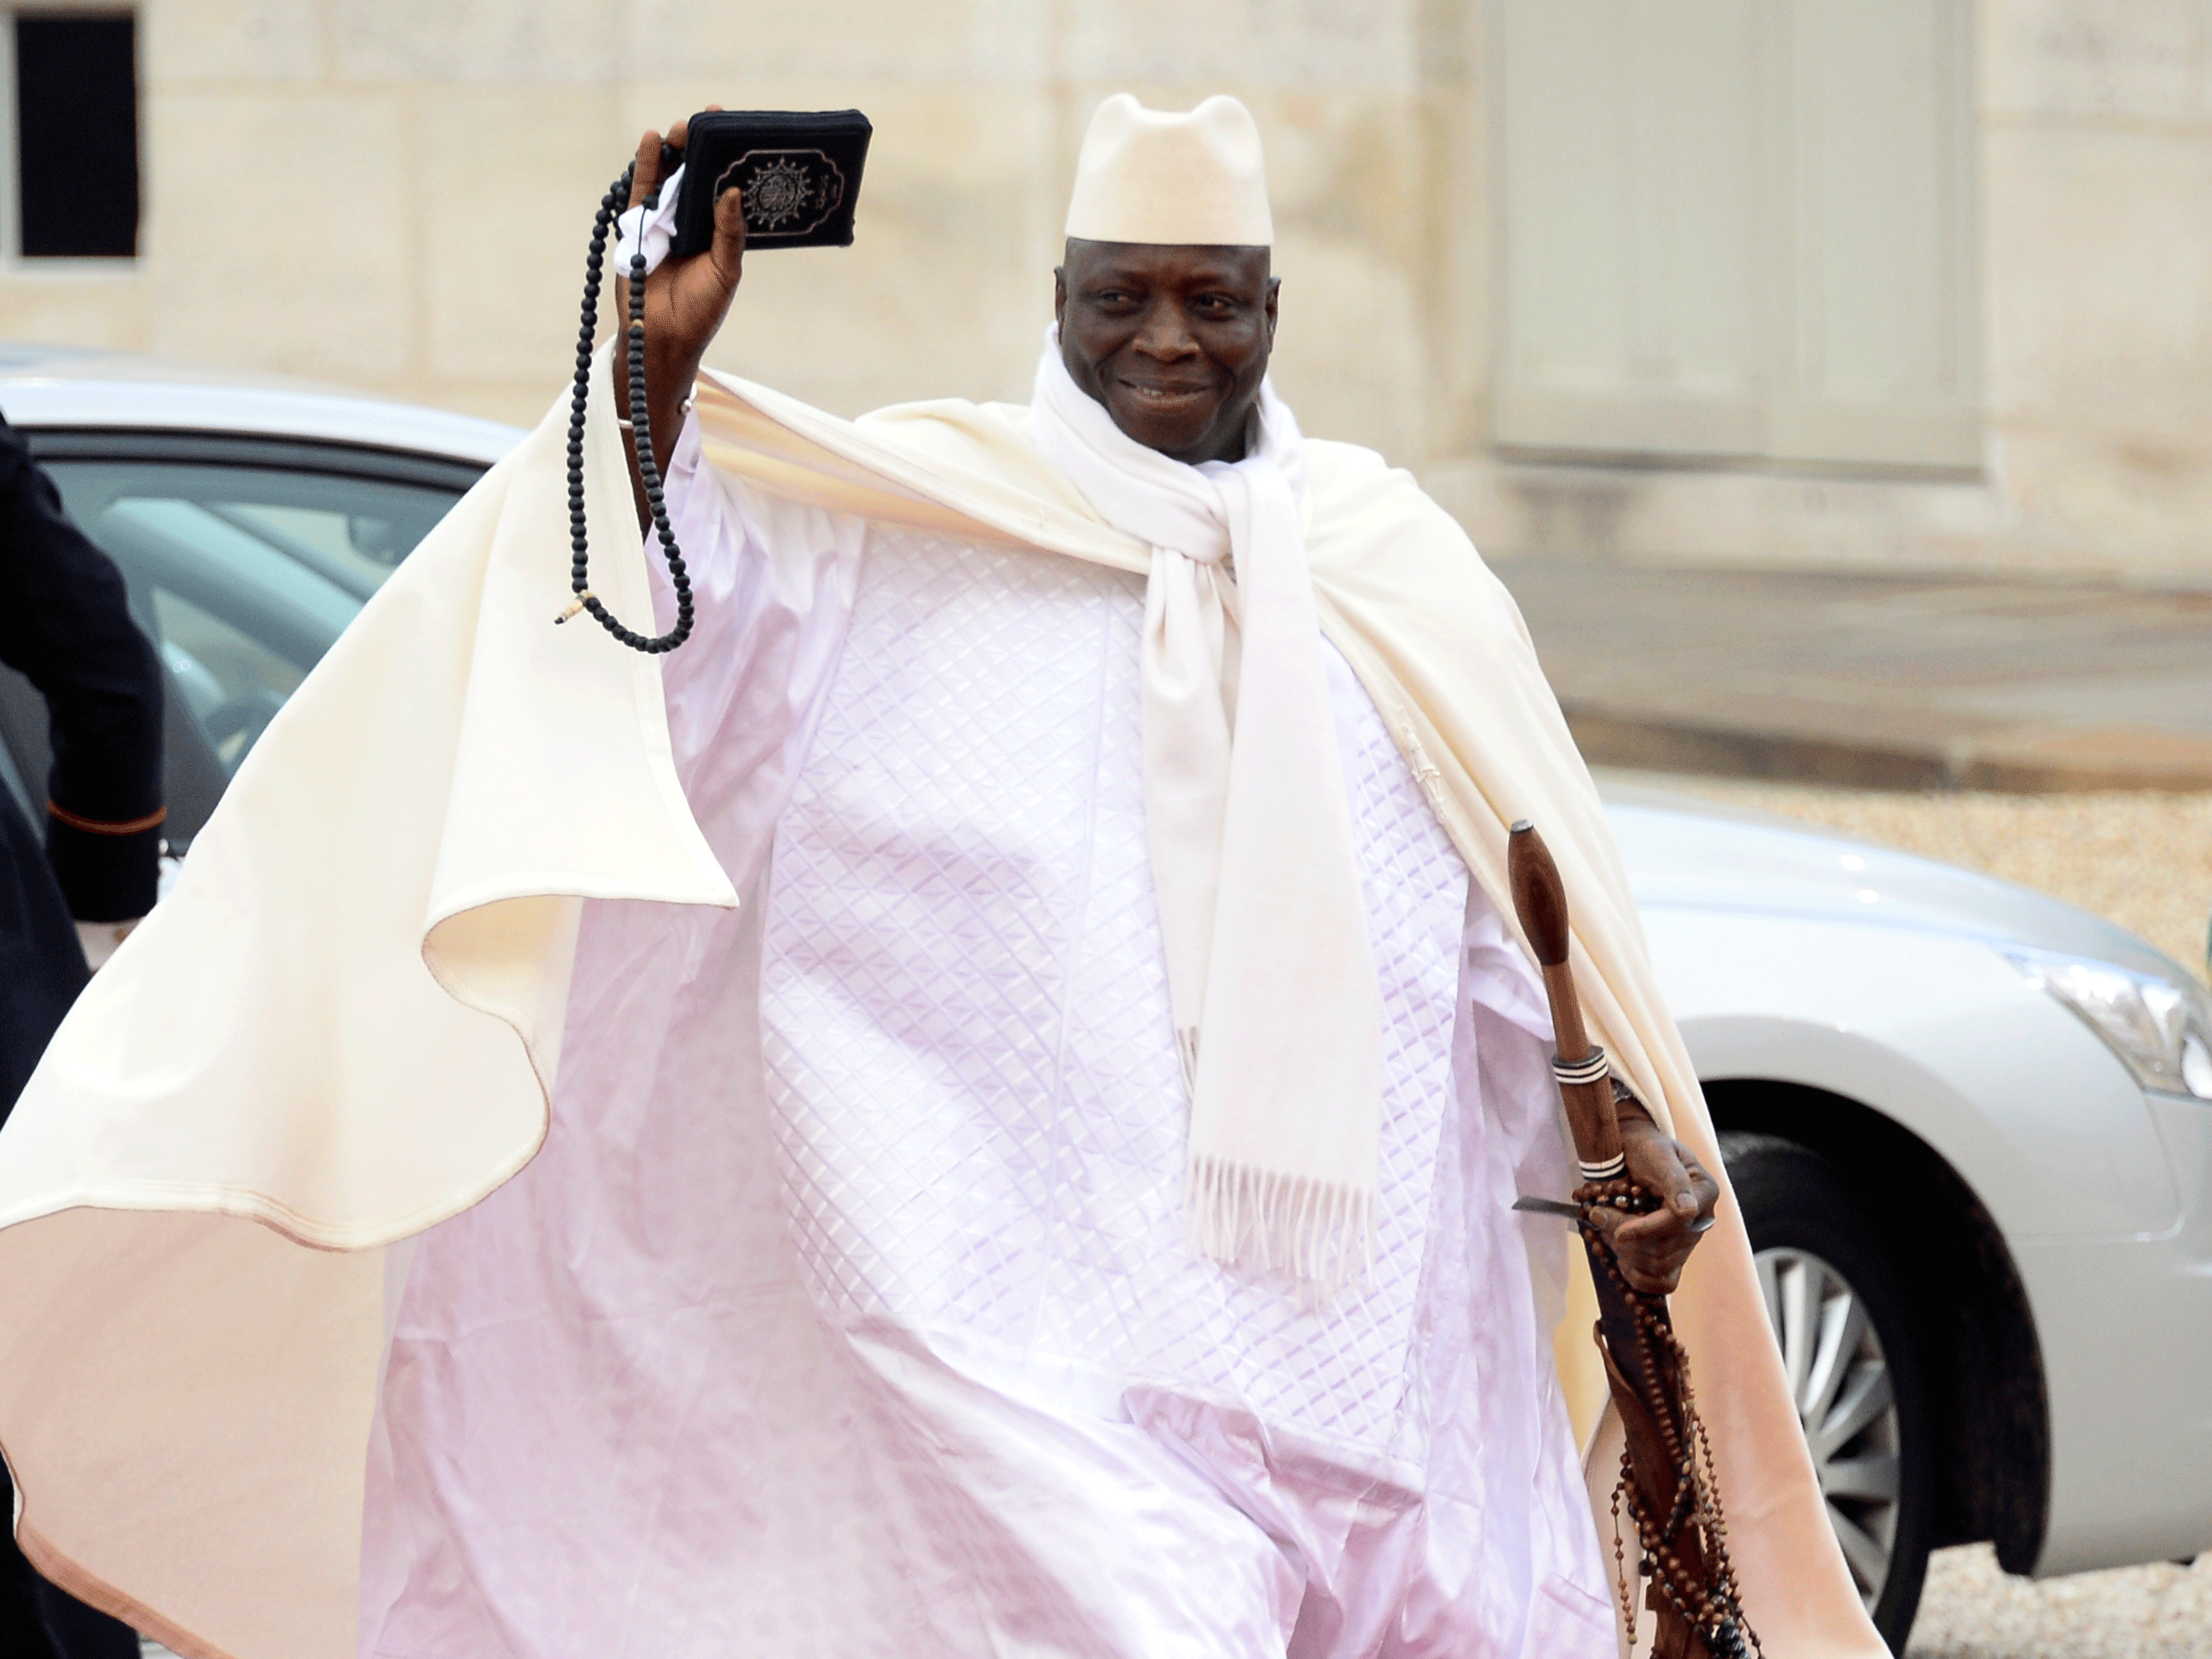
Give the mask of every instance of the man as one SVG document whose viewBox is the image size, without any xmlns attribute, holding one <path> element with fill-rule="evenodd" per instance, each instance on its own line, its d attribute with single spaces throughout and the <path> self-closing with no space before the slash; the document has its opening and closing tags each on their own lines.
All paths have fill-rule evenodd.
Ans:
<svg viewBox="0 0 2212 1659">
<path fill-rule="evenodd" d="M 44 1048 L 87 979 L 155 902 L 162 812 L 162 684 L 155 650 L 131 620 L 121 574 L 64 515 L 58 492 L 21 435 L 0 418 L 0 563 L 12 601 L 0 614 L 0 662 L 27 677 L 46 703 L 53 762 L 49 777 L 4 781 L 44 787 L 23 801 L 43 818 L 43 836 L 18 808 L 13 787 L 0 787 L 0 1122 L 3 1122 Z M 0 1650 L 29 1657 L 50 1651 L 61 1659 L 136 1659 L 137 1638 L 120 1623 L 76 1601 L 33 1573 L 9 1538 L 0 1548 Z M 13 1499 L 3 1471 L 0 1473 L 0 1503 Z M 0 769 L 13 766 L 0 749 Z"/>
<path fill-rule="evenodd" d="M 1451 853 L 1378 716 L 1318 633 L 1291 493 L 1307 449 L 1265 378 L 1279 309 L 1256 132 L 1233 100 L 1166 119 L 1116 99 L 1086 151 L 1030 436 L 1101 515 L 1162 545 L 1149 580 L 1012 554 L 979 568 L 971 546 L 790 507 L 701 466 L 679 404 L 739 277 L 742 216 L 726 198 L 720 246 L 648 279 L 647 380 L 700 630 L 665 666 L 679 774 L 723 867 L 766 908 L 758 988 L 737 963 L 750 918 L 708 914 L 687 933 L 657 908 L 586 921 L 568 1054 L 653 1051 L 659 1083 L 605 1078 L 556 1095 L 554 1141 L 515 1188 L 427 1239 L 413 1266 L 382 1401 L 393 1461 L 370 1484 L 363 1652 L 473 1651 L 549 1610 L 564 1640 L 593 1647 L 650 1629 L 663 1649 L 765 1610 L 793 1620 L 815 1650 L 985 1652 L 1018 1619 L 1071 1654 L 1279 1653 L 1297 1627 L 1311 1652 L 1474 1652 L 1569 1609 L 1547 1651 L 1609 1650 L 1609 1597 L 1594 1534 L 1555 1521 L 1585 1501 L 1510 1210 L 1515 1177 L 1565 1189 L 1534 981 Z M 654 1336 L 619 1356 L 593 1340 L 553 1360 L 544 1346 L 665 1293 L 601 1278 L 601 1262 L 654 1256 L 694 1304 L 738 1299 L 775 1253 L 737 1231 L 698 1230 L 699 1261 L 670 1261 L 670 1211 L 743 1215 L 742 1167 L 686 1173 L 702 1143 L 675 1105 L 746 1069 L 764 1072 L 765 1098 L 726 1082 L 713 1096 L 757 1109 L 775 1129 L 805 1307 L 755 1314 L 695 1346 L 690 1364 L 719 1370 L 787 1323 L 792 1349 L 832 1326 L 804 1388 L 831 1400 L 865 1461 L 914 1460 L 912 1519 L 817 1555 L 765 1550 L 765 1529 L 806 1533 L 807 1493 L 863 1473 L 824 1447 L 783 1486 L 757 1466 L 756 1412 L 803 1440 L 807 1413 L 797 1397 L 702 1401 Z M 691 1517 L 672 1527 L 617 1501 L 487 1555 L 480 1515 L 501 1538 L 543 1504 L 544 1455 L 462 1429 L 526 1376 L 586 1443 L 650 1403 L 661 1428 L 648 1455 L 628 1426 L 571 1467 L 696 1465 L 643 1501 Z M 1716 1188 L 1633 1109 L 1633 1165 L 1674 1207 L 1621 1230 L 1632 1270 L 1668 1289 Z M 1224 1273 L 1186 1243 L 1186 1164 L 1217 1202 L 1190 1217 L 1217 1256 L 1322 1264 L 1312 1276 Z M 1310 1183 L 1304 1234 L 1217 1201 L 1270 1179 Z M 1195 553 L 1233 554 L 1240 669 L 1232 763 L 1218 656 L 1231 589 Z M 660 1616 L 610 1594 L 690 1548 L 688 1593 Z M 1249 533 L 1160 522 L 1234 483 L 1251 489 Z M 1517 1443 L 1501 1482 L 1474 1444 L 1483 1420 Z M 742 1001 L 762 1003 L 766 1066 L 747 1067 Z M 1306 1164 L 1269 1160 L 1264 1141 L 1306 1134 L 1322 1149 Z M 919 1437 L 963 1444 L 958 1479 L 921 1457 Z M 888 1559 L 930 1585 L 889 1595 L 871 1567 Z M 1471 973 L 1506 988 L 1455 1022 Z M 842 1532 L 869 1505 L 855 1492 L 823 1504 Z M 1208 637 L 1181 663 L 1179 598 Z M 609 1119 L 636 1115 L 617 1160 L 605 1153 Z M 1251 878 L 1261 914 L 1235 915 L 1237 876 Z M 659 136 L 641 147 L 638 189 L 652 186 Z M 1442 1147 L 1482 1173 L 1438 1179 Z M 1235 973 L 1180 966 L 1243 950 Z M 968 1556 L 994 1531 L 989 1577 Z"/>
<path fill-rule="evenodd" d="M 1279 309 L 1258 133 L 1231 99 L 1167 116 L 1115 98 L 1087 138 L 1032 405 L 921 404 L 848 423 L 696 369 L 738 283 L 741 206 L 725 198 L 708 254 L 655 271 L 646 293 L 649 420 L 697 622 L 680 650 L 633 655 L 580 620 L 558 630 L 561 422 L 543 427 L 410 561 L 258 746 L 179 888 L 119 965 L 194 947 L 197 973 L 88 1003 L 33 1091 L 32 1131 L 0 1152 L 2 1270 L 35 1240 L 96 1331 L 154 1321 L 195 1414 L 183 1440 L 131 1448 L 154 1484 L 207 1493 L 193 1539 L 114 1541 L 63 1474 L 114 1466 L 115 1442 L 54 1417 L 52 1399 L 143 1400 L 118 1368 L 40 1346 L 0 1413 L 40 1549 L 208 1650 L 337 1652 L 328 1611 L 356 1562 L 361 1653 L 1207 1656 L 1611 1654 L 1613 1595 L 1548 1346 L 1565 1238 L 1510 1201 L 1571 1187 L 1538 985 L 1498 904 L 1505 806 L 1541 819 L 1575 895 L 1591 1012 L 1620 1065 L 1632 1166 L 1668 1204 L 1613 1231 L 1638 1282 L 1671 1288 L 1717 1196 L 1693 1079 L 1656 999 L 1602 818 L 1513 616 L 1450 520 L 1367 453 L 1305 441 L 1265 378 Z M 1727 1214 L 1678 1307 L 1713 1413 L 1753 1615 L 1775 1655 L 1878 1653 L 1826 1531 L 1734 1224 Z M 622 440 L 604 414 L 579 446 L 597 597 L 632 627 L 675 618 L 674 586 L 616 552 Z M 157 1098 L 168 1142 L 127 1166 L 65 1131 L 61 1101 L 127 1118 Z M 229 1316 L 220 1354 L 174 1315 L 221 1273 Z M 348 869 L 362 810 L 379 849 L 335 892 L 314 869 Z"/>
</svg>

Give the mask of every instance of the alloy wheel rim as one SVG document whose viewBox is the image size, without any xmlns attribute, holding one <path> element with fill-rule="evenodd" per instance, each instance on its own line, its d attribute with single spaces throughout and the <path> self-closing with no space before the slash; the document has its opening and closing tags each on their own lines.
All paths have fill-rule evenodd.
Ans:
<svg viewBox="0 0 2212 1659">
<path fill-rule="evenodd" d="M 1832 1527 L 1865 1605 L 1873 1610 L 1888 1578 L 1895 1551 L 1901 1472 L 1901 1423 L 1888 1363 L 1861 1295 L 1830 1263 L 1810 1251 L 1778 1247 L 1757 1252 L 1755 1259 L 1760 1287 Z"/>
</svg>

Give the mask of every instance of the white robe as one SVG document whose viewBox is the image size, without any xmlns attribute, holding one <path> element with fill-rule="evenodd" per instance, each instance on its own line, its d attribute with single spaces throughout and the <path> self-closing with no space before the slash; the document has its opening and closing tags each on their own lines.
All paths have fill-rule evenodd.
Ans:
<svg viewBox="0 0 2212 1659">
<path fill-rule="evenodd" d="M 520 1176 L 418 1241 L 397 1309 L 371 1455 L 362 1570 L 362 1655 L 790 1659 L 1601 1659 L 1616 1652 L 1607 1569 L 1590 1517 L 1535 1284 L 1556 1277 L 1565 1229 L 1509 1212 L 1516 1190 L 1563 1194 L 1570 1182 L 1537 981 L 1445 836 L 1372 703 L 1333 647 L 1324 647 L 1387 1016 L 1381 1211 L 1371 1274 L 1322 1311 L 1205 1261 L 1188 1243 L 1182 1199 L 1186 1121 L 1143 830 L 1138 665 L 1141 577 L 793 505 L 701 466 L 688 429 L 669 480 L 701 622 L 662 668 L 678 776 L 742 909 L 594 901 L 583 915 L 549 1141 Z"/>
</svg>

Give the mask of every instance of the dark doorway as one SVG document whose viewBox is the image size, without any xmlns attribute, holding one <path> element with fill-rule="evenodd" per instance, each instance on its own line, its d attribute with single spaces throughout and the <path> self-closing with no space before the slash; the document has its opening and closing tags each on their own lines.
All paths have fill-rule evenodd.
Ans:
<svg viewBox="0 0 2212 1659">
<path fill-rule="evenodd" d="M 130 15 L 20 14 L 15 19 L 20 252 L 24 258 L 135 258 L 140 208 L 134 17 Z"/>
</svg>

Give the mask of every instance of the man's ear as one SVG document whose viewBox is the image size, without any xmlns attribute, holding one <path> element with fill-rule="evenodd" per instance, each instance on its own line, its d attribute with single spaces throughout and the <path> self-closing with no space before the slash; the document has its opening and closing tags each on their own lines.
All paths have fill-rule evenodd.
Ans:
<svg viewBox="0 0 2212 1659">
<path fill-rule="evenodd" d="M 1055 327 L 1063 327 L 1067 294 L 1065 266 L 1054 267 L 1054 307 Z"/>
<path fill-rule="evenodd" d="M 1264 306 L 1269 344 L 1271 349 L 1274 341 L 1279 317 L 1279 296 L 1281 282 L 1279 276 L 1270 276 Z"/>
</svg>

